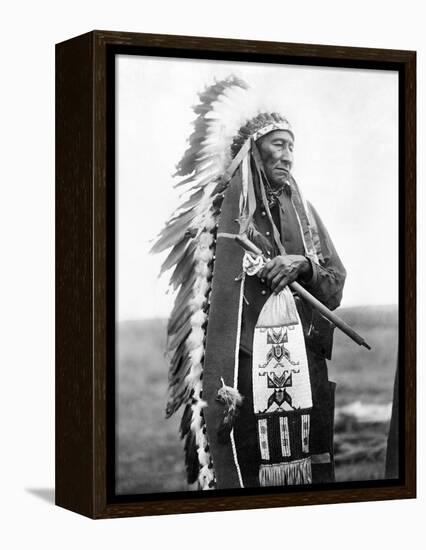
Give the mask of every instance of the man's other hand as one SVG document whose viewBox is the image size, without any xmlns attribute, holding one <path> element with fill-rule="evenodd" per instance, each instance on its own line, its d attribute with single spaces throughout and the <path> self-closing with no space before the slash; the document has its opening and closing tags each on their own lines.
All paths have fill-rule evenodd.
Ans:
<svg viewBox="0 0 426 550">
<path fill-rule="evenodd" d="M 309 260 L 305 257 L 301 255 L 278 255 L 266 263 L 265 267 L 259 274 L 260 277 L 265 278 L 272 291 L 276 294 L 285 288 L 285 286 L 291 283 L 299 278 L 303 281 L 308 281 L 312 276 L 312 267 Z"/>
</svg>

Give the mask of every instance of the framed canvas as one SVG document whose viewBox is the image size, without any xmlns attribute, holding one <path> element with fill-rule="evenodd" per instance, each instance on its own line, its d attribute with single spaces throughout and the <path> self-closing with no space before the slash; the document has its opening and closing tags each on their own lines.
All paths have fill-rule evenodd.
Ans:
<svg viewBox="0 0 426 550">
<path fill-rule="evenodd" d="M 56 504 L 92 518 L 99 518 L 413 498 L 416 490 L 415 390 L 416 52 L 162 35 L 94 31 L 56 45 Z"/>
</svg>

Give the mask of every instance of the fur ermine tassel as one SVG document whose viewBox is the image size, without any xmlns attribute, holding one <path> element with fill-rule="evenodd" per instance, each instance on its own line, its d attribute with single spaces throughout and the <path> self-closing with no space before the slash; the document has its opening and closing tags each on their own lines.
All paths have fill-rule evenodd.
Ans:
<svg viewBox="0 0 426 550">
<path fill-rule="evenodd" d="M 238 414 L 238 407 L 242 404 L 243 398 L 237 389 L 226 385 L 223 378 L 221 378 L 222 386 L 217 392 L 217 400 L 225 405 L 223 418 L 218 429 L 218 440 L 222 443 L 226 442 L 230 433 L 233 428 L 235 420 Z"/>
<path fill-rule="evenodd" d="M 301 459 L 285 463 L 273 464 L 261 464 L 259 472 L 259 478 L 260 486 L 264 487 L 271 486 L 293 485 L 312 484 L 312 478 L 311 457 Z"/>
</svg>

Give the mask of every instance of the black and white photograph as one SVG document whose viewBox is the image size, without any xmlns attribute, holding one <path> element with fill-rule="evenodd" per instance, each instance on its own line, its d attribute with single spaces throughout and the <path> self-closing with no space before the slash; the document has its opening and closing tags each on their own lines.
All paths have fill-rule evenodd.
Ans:
<svg viewBox="0 0 426 550">
<path fill-rule="evenodd" d="M 426 339 L 425 245 L 426 163 L 425 103 L 421 94 L 426 75 L 426 36 L 421 2 L 340 2 L 336 0 L 250 3 L 241 0 L 201 3 L 194 0 L 33 2 L 23 1 L 4 4 L 2 83 L 2 313 L 2 548 L 73 550 L 84 547 L 111 550 L 134 544 L 157 550 L 267 549 L 276 545 L 305 550 L 412 550 L 424 536 L 426 477 L 422 475 Z"/>
<path fill-rule="evenodd" d="M 399 478 L 397 371 L 399 335 L 399 120 L 398 71 L 388 70 L 163 57 L 119 54 L 115 56 L 115 485 L 117 496 L 229 489 L 288 488 L 390 480 Z"/>
</svg>

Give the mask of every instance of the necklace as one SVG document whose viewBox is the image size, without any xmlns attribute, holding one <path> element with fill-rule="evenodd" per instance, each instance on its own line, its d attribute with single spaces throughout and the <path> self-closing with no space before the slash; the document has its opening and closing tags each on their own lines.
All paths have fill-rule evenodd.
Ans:
<svg viewBox="0 0 426 550">
<path fill-rule="evenodd" d="M 290 196 L 291 194 L 291 188 L 289 184 L 285 183 L 277 189 L 272 189 L 266 177 L 266 183 L 265 190 L 269 208 L 272 208 L 278 202 L 279 198 L 283 192 Z"/>
</svg>

